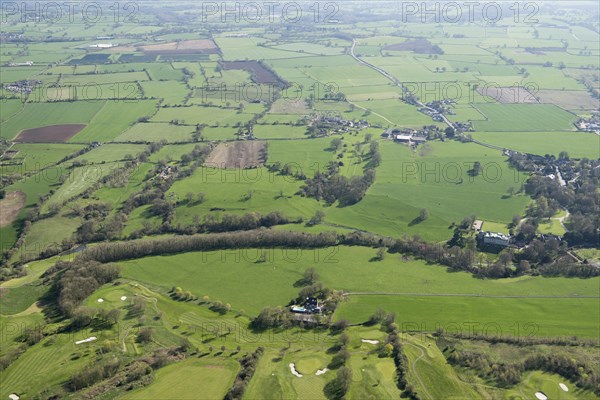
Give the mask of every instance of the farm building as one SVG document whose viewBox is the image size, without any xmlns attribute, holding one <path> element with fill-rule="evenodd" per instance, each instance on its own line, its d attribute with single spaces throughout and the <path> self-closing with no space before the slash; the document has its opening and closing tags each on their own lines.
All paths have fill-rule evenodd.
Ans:
<svg viewBox="0 0 600 400">
<path fill-rule="evenodd" d="M 484 221 L 480 220 L 475 220 L 472 225 L 471 228 L 471 229 L 476 231 L 479 232 L 482 230 L 483 225 Z"/>
<path fill-rule="evenodd" d="M 295 305 L 291 307 L 291 311 L 295 313 L 306 314 L 316 314 L 321 312 L 321 308 L 318 303 L 318 299 L 309 297 L 307 297 L 306 300 L 302 306 Z"/>
<path fill-rule="evenodd" d="M 417 145 L 423 143 L 427 141 L 427 137 L 416 135 L 417 131 L 410 129 L 400 129 L 396 128 L 386 130 L 381 136 L 393 139 L 396 143 L 405 143 Z"/>
<path fill-rule="evenodd" d="M 479 232 L 479 238 L 484 245 L 495 245 L 505 247 L 509 245 L 510 240 L 510 236 L 502 233 L 492 232 L 487 231 L 487 232 Z"/>
</svg>

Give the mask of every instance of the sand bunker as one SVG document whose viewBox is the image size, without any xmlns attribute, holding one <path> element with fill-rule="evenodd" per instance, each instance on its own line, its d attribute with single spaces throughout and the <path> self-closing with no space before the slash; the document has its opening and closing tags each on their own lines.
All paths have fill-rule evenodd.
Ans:
<svg viewBox="0 0 600 400">
<path fill-rule="evenodd" d="M 78 344 L 94 341 L 98 338 L 91 336 L 93 337 L 90 337 L 86 339 L 74 342 L 76 343 L 74 344 Z"/>
<path fill-rule="evenodd" d="M 564 384 L 563 383 L 559 383 L 560 388 L 564 391 L 567 392 L 569 391 L 568 387 Z"/>
<path fill-rule="evenodd" d="M 375 340 L 361 339 L 361 342 L 365 343 L 374 344 L 378 344 L 379 342 L 379 340 Z"/>
<path fill-rule="evenodd" d="M 18 395 L 13 393 L 14 394 L 10 394 L 9 397 L 8 395 L 9 399 L 14 400 L 18 400 L 21 398 Z"/>
<path fill-rule="evenodd" d="M 123 301 L 125 301 L 127 298 L 127 296 L 121 296 L 120 300 Z"/>
<path fill-rule="evenodd" d="M 318 376 L 323 374 L 327 372 L 328 370 L 328 368 L 324 368 L 324 369 L 317 370 L 315 374 L 316 375 Z"/>
<path fill-rule="evenodd" d="M 289 366 L 291 373 L 297 377 L 303 377 L 303 375 L 298 372 L 295 368 L 295 364 L 294 363 L 290 363 Z"/>
<path fill-rule="evenodd" d="M 104 302 L 105 301 L 101 298 L 100 298 L 96 301 L 100 303 Z"/>
<path fill-rule="evenodd" d="M 547 396 L 541 392 L 536 392 L 535 395 L 537 399 L 542 400 L 547 400 Z"/>
</svg>

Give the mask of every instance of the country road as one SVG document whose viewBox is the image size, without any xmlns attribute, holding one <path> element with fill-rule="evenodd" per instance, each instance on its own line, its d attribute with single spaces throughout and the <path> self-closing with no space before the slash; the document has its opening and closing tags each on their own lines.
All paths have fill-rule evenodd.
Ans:
<svg viewBox="0 0 600 400">
<path fill-rule="evenodd" d="M 354 38 L 350 50 L 350 54 L 357 62 L 370 68 L 381 74 L 385 77 L 391 81 L 403 90 L 403 92 L 407 91 L 406 87 L 396 78 L 383 69 L 367 62 L 356 56 L 355 51 L 356 41 Z M 445 115 L 439 114 L 445 123 L 450 127 L 454 129 L 453 124 L 447 119 Z M 434 111 L 438 112 L 432 109 L 421 102 L 422 101 L 416 100 L 417 104 L 422 107 Z"/>
</svg>

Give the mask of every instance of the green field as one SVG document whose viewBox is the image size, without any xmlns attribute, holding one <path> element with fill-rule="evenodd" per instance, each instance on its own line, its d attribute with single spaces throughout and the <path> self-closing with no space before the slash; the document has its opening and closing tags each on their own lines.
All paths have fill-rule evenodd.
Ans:
<svg viewBox="0 0 600 400">
<path fill-rule="evenodd" d="M 576 120 L 576 116 L 553 105 L 539 104 L 488 104 L 480 103 L 473 106 L 488 118 L 484 121 L 475 121 L 474 126 L 476 130 L 495 132 L 504 131 L 531 131 L 535 132 L 554 131 L 570 131 L 574 130 L 573 124 Z"/>
<path fill-rule="evenodd" d="M 189 360 L 182 364 L 177 364 L 160 370 L 156 377 L 157 382 L 143 389 L 121 397 L 123 399 L 147 399 L 151 398 L 174 399 L 196 399 L 209 400 L 223 397 L 233 382 L 238 366 L 234 360 L 228 359 L 218 359 L 214 360 Z"/>
<path fill-rule="evenodd" d="M 284 304 L 297 293 L 293 285 L 307 267 L 315 266 L 327 286 L 350 293 L 370 293 L 350 295 L 348 302 L 342 305 L 336 318 L 347 318 L 356 323 L 366 321 L 378 306 L 397 313 L 399 321 L 418 326 L 417 330 L 435 331 L 435 323 L 445 324 L 478 321 L 500 326 L 504 334 L 509 334 L 511 324 L 522 327 L 529 322 L 537 325 L 536 335 L 565 335 L 576 330 L 582 336 L 593 336 L 599 332 L 594 322 L 585 318 L 586 313 L 597 304 L 597 299 L 580 297 L 597 296 L 597 278 L 590 280 L 530 277 L 482 281 L 463 273 L 450 274 L 438 266 L 428 266 L 421 262 L 401 262 L 397 256 L 388 256 L 383 262 L 369 262 L 376 252 L 371 249 L 341 247 L 319 250 L 268 250 L 269 262 L 256 263 L 262 251 L 254 249 L 224 251 L 149 258 L 126 262 L 124 273 L 127 277 L 167 289 L 173 286 L 181 286 L 201 297 L 205 295 L 230 303 L 234 309 L 256 312 L 266 305 Z M 381 296 L 376 293 L 398 293 L 394 295 Z M 576 308 L 578 312 L 567 312 L 570 307 Z"/>
<path fill-rule="evenodd" d="M 488 336 L 502 335 L 511 336 L 569 336 L 576 332 L 579 337 L 596 338 L 599 333 L 598 325 L 586 317 L 598 305 L 598 298 L 586 299 L 485 298 L 453 296 L 420 297 L 368 295 L 370 296 L 350 296 L 348 302 L 341 306 L 336 316 L 357 323 L 366 321 L 378 307 L 395 312 L 403 329 L 434 332 L 438 327 L 452 333 L 466 334 L 474 332 Z"/>
<path fill-rule="evenodd" d="M 481 219 L 510 222 L 511 216 L 522 211 L 530 200 L 524 196 L 505 197 L 506 191 L 509 186 L 519 187 L 527 176 L 509 167 L 500 152 L 470 144 L 450 143 L 429 143 L 424 156 L 412 153 L 406 146 L 383 141 L 381 147 L 383 161 L 376 181 L 362 201 L 355 205 L 343 208 L 333 207 L 326 211 L 326 220 L 335 224 L 368 230 L 396 237 L 404 233 L 416 233 L 429 240 L 441 241 L 450 234 L 448 227 L 452 222 L 460 222 L 464 216 L 475 215 Z M 479 161 L 485 170 L 480 176 L 471 177 L 468 172 L 475 161 Z M 431 213 L 428 219 L 420 223 L 413 222 L 423 207 Z"/>
<path fill-rule="evenodd" d="M 168 142 L 182 142 L 191 141 L 192 137 L 193 129 L 187 126 L 180 126 L 163 123 L 147 123 L 143 124 L 136 124 L 115 139 L 119 141 L 132 141 L 157 142 L 165 139 Z"/>
<path fill-rule="evenodd" d="M 41 127 L 50 125 L 67 124 L 89 124 L 94 117 L 105 105 L 106 101 L 97 101 L 99 102 L 51 103 L 30 103 L 26 105 L 23 111 L 18 114 L 18 118 L 16 117 L 6 120 L 0 125 L 2 138 L 8 139 L 12 139 L 21 131 L 25 129 Z"/>
<path fill-rule="evenodd" d="M 113 4 L 94 20 L 95 7 L 77 7 L 55 19 L 44 18 L 57 7 L 27 9 L 27 19 L 7 6 L 0 34 L 0 397 L 28 399 L 270 399 L 330 400 L 429 399 L 536 400 L 541 392 L 550 400 L 595 399 L 599 394 L 600 251 L 595 240 L 600 137 L 593 131 L 598 124 L 599 10 L 587 4 L 504 5 L 496 22 L 487 3 L 452 21 L 456 7 L 422 4 L 414 10 L 387 1 L 309 4 L 209 4 L 158 2 Z M 84 126 L 70 138 L 55 137 L 60 128 L 39 139 L 47 143 L 14 142 L 23 130 L 70 124 Z M 484 230 L 512 235 L 509 247 L 489 245 L 469 226 L 471 219 L 482 220 Z M 519 103 L 505 95 L 493 100 L 484 89 L 520 87 L 532 95 L 531 103 Z M 389 132 L 426 137 L 425 142 L 389 137 Z M 121 273 L 92 259 L 115 259 Z M 317 249 L 317 234 L 331 246 Z"/>
<path fill-rule="evenodd" d="M 600 154 L 600 137 L 592 133 L 584 132 L 553 132 L 476 132 L 472 134 L 473 138 L 487 144 L 504 147 L 518 151 L 542 155 L 549 154 L 558 156 L 561 151 L 567 151 L 572 158 L 580 158 L 587 157 L 592 159 L 597 158 Z"/>
<path fill-rule="evenodd" d="M 95 115 L 90 124 L 71 139 L 71 141 L 81 141 L 85 142 L 100 141 L 108 141 L 114 139 L 121 133 L 136 122 L 138 118 L 153 115 L 156 111 L 156 101 L 144 100 L 134 100 L 132 101 L 107 101 L 97 114 Z"/>
</svg>

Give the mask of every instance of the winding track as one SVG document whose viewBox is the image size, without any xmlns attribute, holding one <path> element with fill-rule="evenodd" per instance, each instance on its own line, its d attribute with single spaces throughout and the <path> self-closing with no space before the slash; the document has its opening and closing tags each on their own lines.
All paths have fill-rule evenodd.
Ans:
<svg viewBox="0 0 600 400">
<path fill-rule="evenodd" d="M 420 355 L 411 363 L 410 368 L 413 374 L 419 383 L 419 384 L 422 388 L 427 398 L 431 399 L 435 399 L 434 398 L 427 390 L 426 386 L 419 375 L 416 370 L 416 363 L 424 357 L 425 357 L 425 353 L 421 347 L 412 343 L 408 342 L 404 342 L 407 344 L 419 350 L 420 351 Z"/>
</svg>

